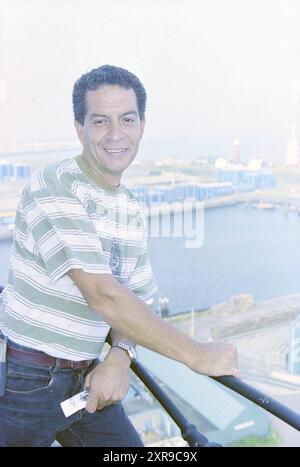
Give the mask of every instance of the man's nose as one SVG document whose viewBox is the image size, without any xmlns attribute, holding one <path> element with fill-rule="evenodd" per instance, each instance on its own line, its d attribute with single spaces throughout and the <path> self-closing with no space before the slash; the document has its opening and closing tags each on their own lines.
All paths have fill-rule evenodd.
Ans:
<svg viewBox="0 0 300 467">
<path fill-rule="evenodd" d="M 112 140 L 117 141 L 123 138 L 124 136 L 121 126 L 119 122 L 111 122 L 108 135 Z"/>
</svg>

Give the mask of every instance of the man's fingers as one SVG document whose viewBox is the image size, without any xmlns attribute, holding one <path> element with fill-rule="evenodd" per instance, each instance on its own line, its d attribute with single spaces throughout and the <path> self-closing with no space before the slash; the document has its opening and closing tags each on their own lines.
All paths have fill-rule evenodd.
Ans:
<svg viewBox="0 0 300 467">
<path fill-rule="evenodd" d="M 97 409 L 98 404 L 101 399 L 96 395 L 92 393 L 91 393 L 88 398 L 87 403 L 85 408 L 87 412 L 92 413 L 94 413 Z"/>
<path fill-rule="evenodd" d="M 115 404 L 119 402 L 120 401 L 109 400 L 100 397 L 94 394 L 90 394 L 88 398 L 87 403 L 85 408 L 87 412 L 92 413 L 93 413 L 97 410 L 100 410 L 107 406 Z"/>
<path fill-rule="evenodd" d="M 109 400 L 99 399 L 98 403 L 97 410 L 100 410 L 107 406 L 114 405 L 118 404 L 121 400 L 121 399 L 116 400 L 114 399 Z"/>
<path fill-rule="evenodd" d="M 104 399 L 99 399 L 98 402 L 97 410 L 101 410 L 106 407 L 112 404 L 108 402 L 103 400 Z"/>
</svg>

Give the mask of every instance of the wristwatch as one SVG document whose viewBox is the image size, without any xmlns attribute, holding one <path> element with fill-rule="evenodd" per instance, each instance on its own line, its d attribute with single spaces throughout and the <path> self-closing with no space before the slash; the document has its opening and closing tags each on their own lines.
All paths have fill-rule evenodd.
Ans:
<svg viewBox="0 0 300 467">
<path fill-rule="evenodd" d="M 115 341 L 114 343 L 113 341 L 112 347 L 117 347 L 121 348 L 127 352 L 131 360 L 137 360 L 138 356 L 136 349 L 132 346 L 124 343 L 120 341 Z"/>
</svg>

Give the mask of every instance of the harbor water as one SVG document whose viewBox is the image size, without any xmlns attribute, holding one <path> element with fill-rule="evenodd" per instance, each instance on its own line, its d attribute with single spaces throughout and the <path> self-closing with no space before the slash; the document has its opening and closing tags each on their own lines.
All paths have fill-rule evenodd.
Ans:
<svg viewBox="0 0 300 467">
<path fill-rule="evenodd" d="M 194 308 L 204 309 L 214 304 L 229 300 L 232 296 L 240 294 L 251 294 L 255 300 L 259 300 L 294 293 L 300 293 L 300 217 L 295 212 L 285 215 L 283 211 L 275 210 L 258 210 L 241 204 L 236 206 L 207 209 L 204 215 L 204 237 L 203 246 L 196 248 L 187 248 L 185 239 L 173 237 L 167 238 L 153 238 L 150 234 L 148 242 L 151 260 L 161 295 L 169 298 L 171 312 L 176 313 Z M 10 241 L 0 241 L 1 266 L 0 271 L 0 284 L 5 284 L 7 277 Z"/>
</svg>

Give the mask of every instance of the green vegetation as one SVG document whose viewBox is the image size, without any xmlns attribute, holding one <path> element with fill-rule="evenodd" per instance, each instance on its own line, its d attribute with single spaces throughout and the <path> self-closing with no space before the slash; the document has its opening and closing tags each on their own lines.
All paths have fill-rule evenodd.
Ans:
<svg viewBox="0 0 300 467">
<path fill-rule="evenodd" d="M 188 312 L 181 313 L 177 315 L 171 315 L 166 318 L 167 320 L 171 321 L 174 325 L 179 324 L 183 322 L 189 322 L 191 318 L 191 311 L 186 311 Z M 211 311 L 212 310 L 209 309 L 205 310 L 195 310 L 194 318 L 198 320 L 207 316 L 211 315 Z"/>
<path fill-rule="evenodd" d="M 277 431 L 272 427 L 269 432 L 267 436 L 263 437 L 260 437 L 255 435 L 251 435 L 244 438 L 238 441 L 231 443 L 230 443 L 225 447 L 279 447 L 281 444 L 281 439 Z"/>
</svg>

